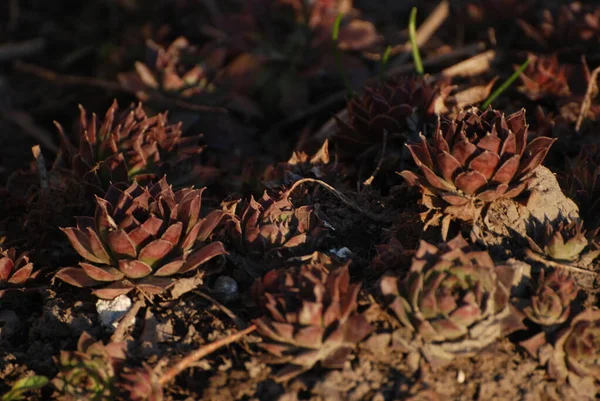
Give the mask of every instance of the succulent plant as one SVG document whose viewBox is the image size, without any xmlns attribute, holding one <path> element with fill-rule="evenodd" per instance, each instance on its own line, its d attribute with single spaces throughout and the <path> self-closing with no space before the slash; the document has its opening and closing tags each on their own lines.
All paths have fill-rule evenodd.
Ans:
<svg viewBox="0 0 600 401">
<path fill-rule="evenodd" d="M 295 151 L 287 162 L 278 163 L 274 165 L 270 165 L 263 171 L 261 180 L 267 188 L 274 190 L 278 189 L 281 190 L 289 186 L 299 179 L 307 177 L 313 177 L 318 179 L 322 179 L 332 171 L 334 167 L 330 164 L 329 143 L 326 139 L 323 144 L 315 154 L 311 156 L 302 151 Z M 253 177 L 248 177 L 249 180 Z"/>
<path fill-rule="evenodd" d="M 39 274 L 40 270 L 34 271 L 34 265 L 29 259 L 28 252 L 18 253 L 15 248 L 3 249 L 0 246 L 0 295 L 3 287 L 21 287 L 31 280 L 35 279 Z"/>
<path fill-rule="evenodd" d="M 121 366 L 125 358 L 125 343 L 111 343 L 104 345 L 101 341 L 97 341 L 86 332 L 83 332 L 79 339 L 76 351 L 61 351 L 60 356 L 54 358 L 59 372 L 52 382 L 57 389 L 65 399 L 74 400 L 99 401 L 106 401 L 115 399 L 117 392 L 115 386 Z"/>
<path fill-rule="evenodd" d="M 217 51 L 211 54 L 204 54 L 201 50 L 194 46 L 184 37 L 178 37 L 166 48 L 150 40 L 146 43 L 150 54 L 148 64 L 139 61 L 135 63 L 135 73 L 125 73 L 118 76 L 120 83 L 126 88 L 136 93 L 141 102 L 150 99 L 149 93 L 158 92 L 162 95 L 174 95 L 184 98 L 188 98 L 206 92 L 214 92 L 214 86 L 210 81 L 224 61 L 225 53 L 221 51 Z"/>
<path fill-rule="evenodd" d="M 144 362 L 143 367 L 134 369 L 130 369 L 120 375 L 120 379 L 118 385 L 122 393 L 124 393 L 125 399 L 135 401 L 162 401 L 164 397 L 162 387 L 158 382 L 158 377 L 152 368 Z"/>
<path fill-rule="evenodd" d="M 122 183 L 128 184 L 134 178 L 139 181 L 151 179 L 164 174 L 167 167 L 175 165 L 201 152 L 202 148 L 197 145 L 198 137 L 182 137 L 181 123 L 169 126 L 166 113 L 148 117 L 139 103 L 137 107 L 132 105 L 121 114 L 117 116 L 118 104 L 115 100 L 106 113 L 103 121 L 99 124 L 95 114 L 88 121 L 86 110 L 80 106 L 80 131 L 78 137 L 78 147 L 72 144 L 61 126 L 57 124 L 62 142 L 61 150 L 71 169 L 88 184 L 92 186 L 97 194 L 103 194 L 111 182 L 115 184 Z"/>
<path fill-rule="evenodd" d="M 422 240 L 407 276 L 403 281 L 389 275 L 381 280 L 380 287 L 384 300 L 402 326 L 399 338 L 409 351 L 420 351 L 433 366 L 445 365 L 456 356 L 472 354 L 491 344 L 499 338 L 522 327 L 522 315 L 510 305 L 509 300 L 515 272 L 508 266 L 496 266 L 486 251 L 474 251 L 460 235 L 437 247 Z"/>
<path fill-rule="evenodd" d="M 502 198 L 513 198 L 524 192 L 531 184 L 530 178 L 535 168 L 541 164 L 555 139 L 540 136 L 527 144 L 527 126 L 525 118 L 525 109 L 506 117 L 500 112 L 490 108 L 485 111 L 472 108 L 461 112 L 454 120 L 443 119 L 439 124 L 430 143 L 422 134 L 420 142 L 407 145 L 422 175 L 418 175 L 410 171 L 400 172 L 409 185 L 421 187 L 422 203 L 430 210 L 440 210 L 452 218 L 468 221 L 473 220 L 483 205 Z"/>
<path fill-rule="evenodd" d="M 542 326 L 553 326 L 564 323 L 570 315 L 571 305 L 575 299 L 579 290 L 572 277 L 567 273 L 561 270 L 555 270 L 547 276 L 544 269 L 541 269 L 535 287 L 535 293 L 531 296 L 529 304 L 524 307 L 523 311 L 529 320 Z"/>
<path fill-rule="evenodd" d="M 221 76 L 234 85 L 237 93 L 243 93 L 259 100 L 262 109 L 267 116 L 295 114 L 297 110 L 310 105 L 311 99 L 323 91 L 341 87 L 339 72 L 333 50 L 332 31 L 337 15 L 342 14 L 343 18 L 339 28 L 337 47 L 341 50 L 338 54 L 343 65 L 352 67 L 345 70 L 350 83 L 359 83 L 368 76 L 367 65 L 356 55 L 360 52 L 378 51 L 377 46 L 381 39 L 372 23 L 360 18 L 359 12 L 353 9 L 350 3 L 333 0 L 315 0 L 308 3 L 302 0 L 250 0 L 244 3 L 243 11 L 228 18 L 221 27 L 227 34 L 229 43 L 238 53 L 231 61 Z"/>
<path fill-rule="evenodd" d="M 575 316 L 568 327 L 559 333 L 548 362 L 548 371 L 551 377 L 560 380 L 566 380 L 573 386 L 582 390 L 586 386 L 591 393 L 597 395 L 598 386 L 600 382 L 600 311 L 588 309 Z"/>
<path fill-rule="evenodd" d="M 547 221 L 543 222 L 535 221 L 532 227 L 532 235 L 526 237 L 530 249 L 534 253 L 528 252 L 528 255 L 538 260 L 546 260 L 575 265 L 582 267 L 587 267 L 600 255 L 600 251 L 593 240 L 589 240 L 583 227 L 583 221 L 564 219 L 554 223 Z"/>
<path fill-rule="evenodd" d="M 568 80 L 571 70 L 566 66 L 559 63 L 558 58 L 555 54 L 548 56 L 537 56 L 530 53 L 529 58 L 532 61 L 523 73 L 519 75 L 523 85 L 518 88 L 520 92 L 527 96 L 531 101 L 538 101 L 542 99 L 553 98 L 568 97 L 571 93 Z M 518 65 L 514 67 L 518 70 Z"/>
<path fill-rule="evenodd" d="M 430 84 L 422 78 L 407 77 L 397 79 L 393 78 L 375 87 L 366 87 L 362 96 L 356 96 L 349 101 L 347 106 L 348 114 L 347 122 L 336 117 L 338 128 L 335 138 L 339 150 L 344 158 L 366 157 L 376 159 L 376 152 L 382 151 L 384 139 L 387 134 L 386 159 L 385 163 L 393 167 L 399 160 L 401 156 L 397 151 L 401 150 L 406 140 L 415 138 L 419 132 L 427 131 L 429 127 L 433 128 L 437 120 L 436 109 L 447 95 L 447 91 Z"/>
<path fill-rule="evenodd" d="M 79 263 L 79 267 L 67 267 L 60 270 L 55 276 L 76 287 L 96 287 L 92 292 L 99 297 L 111 299 L 136 289 L 152 294 L 161 293 L 175 282 L 172 276 L 196 270 L 201 264 L 226 252 L 221 242 L 210 242 L 209 237 L 225 214 L 217 209 L 201 219 L 200 212 L 203 189 L 187 188 L 174 192 L 164 178 L 158 183 L 143 187 L 135 182 L 124 191 L 112 185 L 104 198 L 96 197 L 97 204 L 95 217 L 77 217 L 77 226 L 63 229 L 73 247 L 86 261 Z"/>
<path fill-rule="evenodd" d="M 318 234 L 321 229 L 321 223 L 314 214 L 312 206 L 304 206 L 294 207 L 289 198 L 289 191 L 284 191 L 272 197 L 265 192 L 261 198 L 257 199 L 251 197 L 249 201 L 244 203 L 238 201 L 229 206 L 231 210 L 236 211 L 236 216 L 231 225 L 231 236 L 239 252 L 247 257 L 249 264 L 260 265 L 253 267 L 263 272 L 290 256 L 304 254 L 312 250 L 317 244 L 319 240 Z"/>
<path fill-rule="evenodd" d="M 330 271 L 320 262 L 318 257 L 313 257 L 310 262 L 297 267 L 270 271 L 254 285 L 253 291 L 265 315 L 255 321 L 258 331 L 264 339 L 260 346 L 278 358 L 277 362 L 290 364 L 276 374 L 276 381 L 284 381 L 310 369 L 319 362 L 326 368 L 338 368 L 342 366 L 357 343 L 367 336 L 372 329 L 366 318 L 357 312 L 357 298 L 361 284 L 350 284 L 348 267 L 349 262 Z"/>
<path fill-rule="evenodd" d="M 600 224 L 600 155 L 600 148 L 594 144 L 586 144 L 574 160 L 567 160 L 565 171 L 558 175 L 558 180 L 565 194 L 576 202 L 579 208 L 579 215 L 585 222 L 588 228 L 598 227 Z"/>
<path fill-rule="evenodd" d="M 600 36 L 600 8 L 593 4 L 585 4 L 576 0 L 552 9 L 543 9 L 541 21 L 531 24 L 519 19 L 519 24 L 527 36 L 533 39 L 546 50 L 577 53 L 585 51 L 598 45 Z"/>
</svg>

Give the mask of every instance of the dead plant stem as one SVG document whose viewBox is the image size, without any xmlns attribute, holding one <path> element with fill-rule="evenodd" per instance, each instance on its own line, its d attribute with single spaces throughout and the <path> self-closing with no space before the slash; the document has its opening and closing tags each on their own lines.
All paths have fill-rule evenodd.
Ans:
<svg viewBox="0 0 600 401">
<path fill-rule="evenodd" d="M 169 383 L 179 374 L 197 361 L 216 351 L 217 350 L 222 347 L 237 341 L 257 329 L 254 324 L 243 330 L 206 345 L 194 351 L 182 359 L 164 373 L 159 380 L 159 385 L 164 387 Z"/>
<path fill-rule="evenodd" d="M 297 181 L 292 185 L 288 191 L 288 194 L 291 194 L 296 188 L 305 183 L 310 183 L 308 182 L 316 183 L 324 187 L 345 204 L 353 209 L 358 212 L 371 219 L 375 221 L 382 222 L 388 222 L 389 219 L 383 216 L 374 214 L 366 211 L 361 208 L 342 193 L 330 185 L 323 181 L 318 179 L 308 178 L 304 178 Z"/>
</svg>

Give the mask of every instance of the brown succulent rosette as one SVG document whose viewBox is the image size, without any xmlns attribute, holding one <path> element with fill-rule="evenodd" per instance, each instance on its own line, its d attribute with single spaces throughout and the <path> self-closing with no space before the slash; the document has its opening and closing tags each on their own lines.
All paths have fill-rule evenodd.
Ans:
<svg viewBox="0 0 600 401">
<path fill-rule="evenodd" d="M 526 251 L 529 258 L 536 261 L 549 263 L 556 262 L 576 266 L 583 268 L 589 268 L 594 260 L 600 256 L 600 250 L 591 237 L 595 236 L 595 232 L 588 233 L 583 228 L 584 222 L 580 220 L 574 220 L 564 219 L 554 223 L 547 221 L 543 223 L 534 220 L 531 234 L 526 237 L 530 247 Z"/>
<path fill-rule="evenodd" d="M 594 229 L 600 225 L 600 147 L 595 144 L 586 144 L 575 158 L 567 161 L 564 172 L 558 174 L 558 180 L 564 193 L 576 202 L 579 208 L 579 215 L 585 221 L 587 229 Z"/>
<path fill-rule="evenodd" d="M 517 89 L 531 100 L 537 102 L 546 99 L 556 99 L 569 96 L 571 92 L 568 79 L 571 72 L 569 66 L 560 63 L 556 54 L 548 56 L 529 54 L 530 63 L 526 69 L 519 75 L 522 85 Z M 517 65 L 514 69 L 518 69 Z"/>
<path fill-rule="evenodd" d="M 535 285 L 535 291 L 527 304 L 522 309 L 528 319 L 533 322 L 541 326 L 550 327 L 564 323 L 569 317 L 571 310 L 571 305 L 577 296 L 579 289 L 572 277 L 567 273 L 561 270 L 555 270 L 547 275 L 544 269 L 541 269 Z"/>
<path fill-rule="evenodd" d="M 40 270 L 34 270 L 34 265 L 30 260 L 27 252 L 18 253 L 15 248 L 3 249 L 0 246 L 0 298 L 7 289 L 21 288 L 34 279 L 39 275 Z"/>
<path fill-rule="evenodd" d="M 148 294 L 160 294 L 174 284 L 176 275 L 194 271 L 209 260 L 226 252 L 221 242 L 210 240 L 211 233 L 224 217 L 224 212 L 216 210 L 204 217 L 200 217 L 202 189 L 187 188 L 174 192 L 164 178 L 157 183 L 144 188 L 135 182 L 124 191 L 112 185 L 104 198 L 96 198 L 97 205 L 94 217 L 77 217 L 77 226 L 63 229 L 73 247 L 85 260 L 76 267 L 66 267 L 57 272 L 56 277 L 76 287 L 92 287 L 96 296 L 109 299 L 138 290 Z"/>
<path fill-rule="evenodd" d="M 246 267 L 250 274 L 260 276 L 263 272 L 280 264 L 289 257 L 309 253 L 317 247 L 322 226 L 319 219 L 315 216 L 313 207 L 309 205 L 295 207 L 289 199 L 290 191 L 283 191 L 271 197 L 266 191 L 261 198 L 255 199 L 252 195 L 247 202 L 237 201 L 227 207 L 236 216 L 233 220 L 229 232 L 233 242 L 240 254 L 245 257 Z"/>
<path fill-rule="evenodd" d="M 417 186 L 421 189 L 423 205 L 430 211 L 435 211 L 436 217 L 443 215 L 466 221 L 472 221 L 484 205 L 503 198 L 514 198 L 529 188 L 531 174 L 542 162 L 555 139 L 544 137 L 537 137 L 529 143 L 527 136 L 528 126 L 525 119 L 525 109 L 506 117 L 500 112 L 490 108 L 483 112 L 475 107 L 461 112 L 454 120 L 442 119 L 429 142 L 422 134 L 420 142 L 407 145 L 421 173 L 417 174 L 407 170 L 400 173 L 410 186 Z"/>
<path fill-rule="evenodd" d="M 103 121 L 98 122 L 95 112 L 89 120 L 86 110 L 80 106 L 80 129 L 77 140 L 77 146 L 70 141 L 61 126 L 57 124 L 62 141 L 61 152 L 68 165 L 87 185 L 91 186 L 95 194 L 103 195 L 110 184 L 129 184 L 133 179 L 142 182 L 159 177 L 167 172 L 167 168 L 176 165 L 201 152 L 203 148 L 198 145 L 199 137 L 182 137 L 181 123 L 174 125 L 168 123 L 166 112 L 150 118 L 144 111 L 141 104 L 131 106 L 119 115 L 116 99 L 106 113 Z"/>
<path fill-rule="evenodd" d="M 59 372 L 52 382 L 63 398 L 69 400 L 103 400 L 116 399 L 118 393 L 115 385 L 120 371 L 126 358 L 124 342 L 112 343 L 104 345 L 101 341 L 97 341 L 86 332 L 82 332 L 78 342 L 76 351 L 61 351 L 60 355 L 54 359 Z"/>
<path fill-rule="evenodd" d="M 575 316 L 568 327 L 558 334 L 548 361 L 548 372 L 551 377 L 560 380 L 565 380 L 580 392 L 597 395 L 598 386 L 600 386 L 600 311 L 588 309 Z"/>
<path fill-rule="evenodd" d="M 518 22 L 525 34 L 545 50 L 563 53 L 577 53 L 586 52 L 600 43 L 600 8 L 594 4 L 575 1 L 566 4 L 560 4 L 557 8 L 545 9 L 540 13 L 541 17 L 537 22 L 529 23 L 521 19 Z"/>
<path fill-rule="evenodd" d="M 364 316 L 357 312 L 357 298 L 361 284 L 351 284 L 348 269 L 349 262 L 330 270 L 322 264 L 320 258 L 312 258 L 309 262 L 297 267 L 269 271 L 253 288 L 253 293 L 265 315 L 254 321 L 258 331 L 264 338 L 260 346 L 278 358 L 276 362 L 289 364 L 276 374 L 276 381 L 284 381 L 310 369 L 318 363 L 325 368 L 341 368 L 355 346 L 371 332 L 372 328 Z"/>
<path fill-rule="evenodd" d="M 147 41 L 148 59 L 146 63 L 139 61 L 135 63 L 135 72 L 118 74 L 118 78 L 121 85 L 135 93 L 142 102 L 152 99 L 152 94 L 160 96 L 173 96 L 185 98 L 189 98 L 200 94 L 213 92 L 215 88 L 212 82 L 216 73 L 223 63 L 226 55 L 224 50 L 219 50 L 209 53 L 194 46 L 184 37 L 179 37 L 166 47 L 159 45 L 151 40 Z"/>
<path fill-rule="evenodd" d="M 402 280 L 392 276 L 384 277 L 379 284 L 385 303 L 397 319 L 401 327 L 395 334 L 407 352 L 419 352 L 434 366 L 443 366 L 456 357 L 472 355 L 504 336 L 522 327 L 522 315 L 510 305 L 509 300 L 515 272 L 509 266 L 497 266 L 486 251 L 473 251 L 463 237 L 459 236 L 437 247 L 422 240 L 414 258 L 408 275 Z"/>
<path fill-rule="evenodd" d="M 421 77 L 402 77 L 400 78 L 391 78 L 375 87 L 366 87 L 361 95 L 354 96 L 347 104 L 347 118 L 343 119 L 336 116 L 338 130 L 335 136 L 336 148 L 342 160 L 351 161 L 360 160 L 360 164 L 358 174 L 360 180 L 365 180 L 381 159 L 380 171 L 384 173 L 394 170 L 406 156 L 403 146 L 408 141 L 416 140 L 421 132 L 429 132 L 434 128 L 438 118 L 436 112 L 447 96 L 450 87 L 443 89 L 429 83 Z"/>
</svg>

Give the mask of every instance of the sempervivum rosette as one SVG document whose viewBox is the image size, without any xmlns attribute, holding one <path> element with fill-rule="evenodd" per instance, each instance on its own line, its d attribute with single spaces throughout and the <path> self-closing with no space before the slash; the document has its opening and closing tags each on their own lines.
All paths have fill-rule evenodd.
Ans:
<svg viewBox="0 0 600 401">
<path fill-rule="evenodd" d="M 149 58 L 148 64 L 139 61 L 135 63 L 135 72 L 119 74 L 118 78 L 121 85 L 135 93 L 141 101 L 146 101 L 153 95 L 173 95 L 186 98 L 214 91 L 214 87 L 210 82 L 211 77 L 220 68 L 225 56 L 225 52 L 217 51 L 212 54 L 207 54 L 191 44 L 185 37 L 178 37 L 166 48 L 150 40 L 147 43 Z"/>
<path fill-rule="evenodd" d="M 126 346 L 125 342 L 114 342 L 104 345 L 101 341 L 97 341 L 86 332 L 82 332 L 75 351 L 61 351 L 60 355 L 54 358 L 59 372 L 52 382 L 61 395 L 62 399 L 69 400 L 106 400 L 117 399 L 117 389 L 115 385 L 126 357 L 125 352 Z"/>
<path fill-rule="evenodd" d="M 567 264 L 584 268 L 590 268 L 594 260 L 600 256 L 600 250 L 591 237 L 595 236 L 598 230 L 593 231 L 588 234 L 583 228 L 584 221 L 579 220 L 572 220 L 565 219 L 554 223 L 547 221 L 543 223 L 534 220 L 531 235 L 526 237 L 530 248 L 525 250 L 530 259 L 550 265 L 557 263 Z"/>
<path fill-rule="evenodd" d="M 367 87 L 362 95 L 354 97 L 348 104 L 348 122 L 337 119 L 339 130 L 336 139 L 342 149 L 354 156 L 375 144 L 382 144 L 385 130 L 388 132 L 390 143 L 397 138 L 401 145 L 410 133 L 416 134 L 422 130 L 425 124 L 435 124 L 437 117 L 435 112 L 436 102 L 446 96 L 438 88 L 426 82 L 423 78 L 404 77 L 390 79 L 376 87 Z"/>
<path fill-rule="evenodd" d="M 567 380 L 579 393 L 598 396 L 597 392 L 600 385 L 600 310 L 588 309 L 574 317 L 569 326 L 559 333 L 548 361 L 548 371 L 551 377 L 560 380 Z"/>
<path fill-rule="evenodd" d="M 80 106 L 80 129 L 77 139 L 77 146 L 71 143 L 62 127 L 57 124 L 62 142 L 61 151 L 69 166 L 86 184 L 91 186 L 96 194 L 102 194 L 107 190 L 110 183 L 128 183 L 134 178 L 139 181 L 155 178 L 165 173 L 166 168 L 176 165 L 201 152 L 202 147 L 198 145 L 199 137 L 182 137 L 181 123 L 175 125 L 168 124 L 166 112 L 149 118 L 140 104 L 136 107 L 132 106 L 118 114 L 118 104 L 115 100 L 102 121 L 98 121 L 95 113 L 88 120 L 86 110 Z"/>
<path fill-rule="evenodd" d="M 230 233 L 233 241 L 240 254 L 246 257 L 246 267 L 251 273 L 254 269 L 260 275 L 265 271 L 289 257 L 309 253 L 317 244 L 319 240 L 318 234 L 322 227 L 314 212 L 313 207 L 309 205 L 295 207 L 289 199 L 290 191 L 284 191 L 271 196 L 265 192 L 261 198 L 256 199 L 252 197 L 246 202 L 239 201 L 235 202 L 227 207 L 237 215 L 232 222 Z"/>
<path fill-rule="evenodd" d="M 522 85 L 517 89 L 532 101 L 537 101 L 549 98 L 558 98 L 567 96 L 571 94 L 568 79 L 571 72 L 567 65 L 560 64 L 556 55 L 546 56 L 537 56 L 530 53 L 529 58 L 532 61 L 523 73 L 519 75 Z M 516 70 L 519 67 L 515 66 Z"/>
<path fill-rule="evenodd" d="M 483 205 L 501 198 L 515 198 L 530 186 L 530 177 L 535 168 L 541 164 L 555 139 L 540 136 L 527 144 L 527 127 L 524 109 L 507 117 L 492 108 L 482 112 L 475 107 L 461 112 L 454 121 L 443 119 L 429 142 L 421 134 L 421 142 L 407 145 L 418 167 L 421 171 L 420 176 L 408 170 L 400 173 L 410 185 L 420 186 L 423 196 L 423 203 L 428 209 L 439 211 L 451 217 L 467 221 L 473 220 Z"/>
<path fill-rule="evenodd" d="M 564 172 L 558 175 L 558 179 L 562 189 L 567 196 L 575 201 L 579 209 L 579 216 L 585 221 L 587 229 L 593 229 L 600 226 L 600 146 L 596 144 L 586 144 L 585 146 L 573 160 L 567 160 Z"/>
<path fill-rule="evenodd" d="M 418 132 L 426 132 L 434 128 L 437 121 L 436 109 L 442 105 L 451 87 L 443 89 L 430 84 L 422 78 L 404 77 L 390 79 L 378 86 L 365 88 L 362 96 L 356 96 L 347 103 L 348 116 L 346 120 L 337 118 L 338 130 L 334 139 L 342 159 L 354 160 L 358 158 L 362 161 L 361 169 L 370 174 L 378 161 L 382 159 L 381 172 L 393 171 L 404 156 L 402 147 L 406 141 L 417 138 Z M 381 154 L 385 144 L 385 154 Z M 362 180 L 367 177 L 358 177 Z"/>
<path fill-rule="evenodd" d="M 172 276 L 196 270 L 200 265 L 217 256 L 226 253 L 221 242 L 209 242 L 211 233 L 224 216 L 224 212 L 218 210 L 210 213 L 205 217 L 200 216 L 202 189 L 187 188 L 174 192 L 164 178 L 157 183 L 144 188 L 136 183 L 123 191 L 112 185 L 104 198 L 96 198 L 97 204 L 95 217 L 77 217 L 77 226 L 63 229 L 73 247 L 86 261 L 79 263 L 79 267 L 69 267 L 61 269 L 56 276 L 66 282 L 79 287 L 94 287 L 94 294 L 102 298 L 113 298 L 136 289 L 152 294 L 161 293 L 174 283 Z"/>
<path fill-rule="evenodd" d="M 551 327 L 565 322 L 569 316 L 571 309 L 571 305 L 575 299 L 579 290 L 572 277 L 567 273 L 561 270 L 556 270 L 546 276 L 545 270 L 542 269 L 535 286 L 535 292 L 531 297 L 527 305 L 524 306 L 523 311 L 529 320 L 541 326 L 547 326 Z"/>
<path fill-rule="evenodd" d="M 15 248 L 3 249 L 0 246 L 0 297 L 3 291 L 3 288 L 19 288 L 24 286 L 28 281 L 36 278 L 40 271 L 34 271 L 34 266 L 26 252 L 18 253 Z"/>
<path fill-rule="evenodd" d="M 418 351 L 434 366 L 443 365 L 459 355 L 471 355 L 489 345 L 501 337 L 521 327 L 522 315 L 508 303 L 514 276 L 512 268 L 505 266 L 496 266 L 486 251 L 473 251 L 462 237 L 458 236 L 438 247 L 422 241 L 413 260 L 409 273 L 403 281 L 389 275 L 381 280 L 380 287 L 384 300 L 397 318 L 401 326 L 397 336 L 409 352 Z"/>
<path fill-rule="evenodd" d="M 338 368 L 342 366 L 357 343 L 367 336 L 372 329 L 366 318 L 357 312 L 357 298 L 361 284 L 350 284 L 348 268 L 349 262 L 337 267 L 332 271 L 328 271 L 328 259 L 315 254 L 311 260 L 298 267 L 270 271 L 253 287 L 253 292 L 265 315 L 256 320 L 257 329 L 264 339 L 260 346 L 277 357 L 279 362 L 289 364 L 275 375 L 278 381 L 286 380 L 310 369 L 319 362 L 325 368 Z"/>
</svg>

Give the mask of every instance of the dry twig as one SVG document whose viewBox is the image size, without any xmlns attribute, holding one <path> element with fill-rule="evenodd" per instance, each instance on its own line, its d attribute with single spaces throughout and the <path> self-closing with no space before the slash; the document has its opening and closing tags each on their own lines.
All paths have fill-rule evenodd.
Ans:
<svg viewBox="0 0 600 401">
<path fill-rule="evenodd" d="M 256 325 L 253 324 L 244 330 L 238 332 L 204 346 L 194 351 L 182 359 L 164 373 L 161 376 L 158 382 L 159 385 L 164 387 L 174 379 L 179 374 L 197 361 L 216 351 L 217 350 L 222 347 L 237 341 L 246 335 L 256 330 Z"/>
<path fill-rule="evenodd" d="M 298 187 L 303 184 L 309 182 L 316 183 L 320 185 L 329 191 L 341 201 L 348 206 L 367 217 L 375 221 L 382 222 L 388 222 L 389 218 L 379 215 L 371 213 L 360 208 L 357 204 L 352 201 L 341 192 L 330 185 L 323 181 L 318 179 L 308 178 L 304 178 L 295 182 L 288 191 L 289 195 Z"/>
<path fill-rule="evenodd" d="M 121 319 L 115 331 L 111 337 L 111 342 L 119 342 L 124 340 L 125 334 L 130 327 L 134 324 L 136 315 L 143 306 L 145 306 L 145 302 L 143 298 L 139 298 L 134 304 L 131 308 Z"/>
<path fill-rule="evenodd" d="M 31 74 L 43 79 L 63 85 L 73 85 L 94 87 L 114 92 L 122 92 L 136 95 L 133 91 L 126 89 L 116 82 L 90 77 L 65 74 L 60 74 L 45 68 L 31 64 L 18 61 L 15 64 L 15 69 L 20 72 Z M 183 109 L 199 112 L 222 113 L 227 113 L 227 109 L 223 107 L 216 107 L 194 104 L 178 99 L 170 99 L 162 96 L 159 100 L 150 98 L 151 101 L 155 101 Z"/>
<path fill-rule="evenodd" d="M 588 113 L 592 103 L 592 100 L 597 96 L 598 92 L 598 88 L 597 79 L 600 72 L 600 67 L 597 67 L 592 73 L 589 80 L 588 85 L 584 99 L 582 103 L 579 115 L 576 124 L 575 129 L 578 134 L 582 124 L 585 117 Z"/>
</svg>

